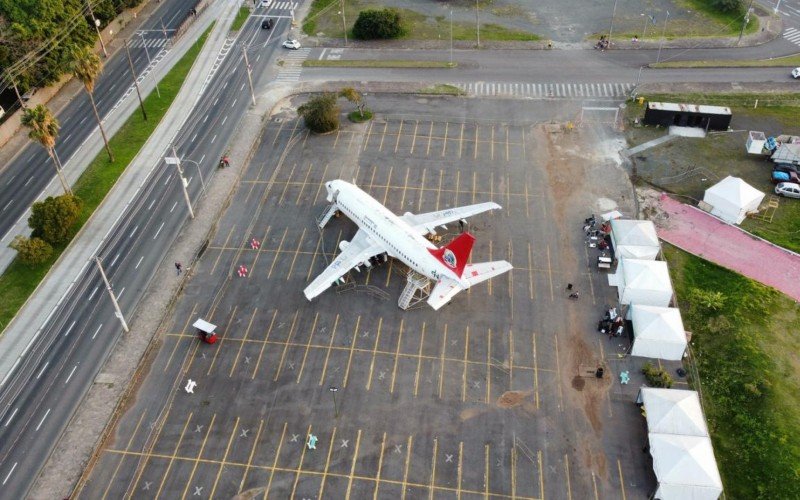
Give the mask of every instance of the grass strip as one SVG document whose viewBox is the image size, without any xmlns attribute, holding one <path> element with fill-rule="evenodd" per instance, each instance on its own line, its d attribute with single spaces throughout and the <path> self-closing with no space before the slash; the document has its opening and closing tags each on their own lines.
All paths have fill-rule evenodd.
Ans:
<svg viewBox="0 0 800 500">
<path fill-rule="evenodd" d="M 665 244 L 665 253 L 680 304 L 684 325 L 692 334 L 693 359 L 696 364 L 699 380 L 692 376 L 690 382 L 695 389 L 701 381 L 706 416 L 727 498 L 800 498 L 800 483 L 797 479 L 797 467 L 800 462 L 800 366 L 795 355 L 800 348 L 800 336 L 796 328 L 800 308 L 793 300 L 773 289 Z"/>
<path fill-rule="evenodd" d="M 102 149 L 73 186 L 73 193 L 83 200 L 83 208 L 72 234 L 72 238 L 86 222 L 151 135 L 172 103 L 192 66 L 213 26 L 213 23 L 159 83 L 160 97 L 153 91 L 144 102 L 148 117 L 147 121 L 143 120 L 140 110 L 136 109 L 126 122 L 109 141 L 116 160 L 109 162 L 106 151 Z M 26 266 L 16 258 L 0 277 L 0 328 L 5 328 L 69 244 L 69 243 L 54 247 L 54 254 L 48 262 L 33 268 Z"/>
<path fill-rule="evenodd" d="M 759 60 L 708 60 L 686 61 L 672 61 L 648 65 L 652 68 L 704 68 L 745 67 L 786 67 L 791 68 L 800 66 L 800 56 L 794 55 L 789 57 Z"/>
<path fill-rule="evenodd" d="M 405 60 L 307 60 L 303 62 L 303 67 L 341 67 L 364 68 L 410 68 L 421 69 L 430 68 L 434 69 L 449 68 L 457 67 L 457 63 L 451 64 L 445 61 L 427 61 Z"/>
<path fill-rule="evenodd" d="M 242 27 L 249 16 L 251 12 L 248 7 L 240 7 L 240 8 L 231 26 L 230 31 L 238 31 Z"/>
<path fill-rule="evenodd" d="M 466 95 L 466 92 L 462 90 L 455 86 L 447 84 L 437 84 L 432 86 L 421 89 L 417 92 L 420 94 L 433 95 L 448 95 L 457 96 Z"/>
</svg>

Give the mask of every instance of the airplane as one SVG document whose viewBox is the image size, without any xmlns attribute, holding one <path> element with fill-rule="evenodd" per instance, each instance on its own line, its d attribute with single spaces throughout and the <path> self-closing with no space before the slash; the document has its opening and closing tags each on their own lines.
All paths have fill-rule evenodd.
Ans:
<svg viewBox="0 0 800 500">
<path fill-rule="evenodd" d="M 304 293 L 309 302 L 334 284 L 342 282 L 342 277 L 352 269 L 359 271 L 361 266 L 369 267 L 372 258 L 385 254 L 401 261 L 410 268 L 432 280 L 436 283 L 426 302 L 436 311 L 447 303 L 459 292 L 512 269 L 512 265 L 506 261 L 498 261 L 468 264 L 475 237 L 466 231 L 441 248 L 437 247 L 424 236 L 435 233 L 434 229 L 438 226 L 446 228 L 446 224 L 458 221 L 462 226 L 465 218 L 487 211 L 502 208 L 497 203 L 488 202 L 420 214 L 407 213 L 399 217 L 354 184 L 341 180 L 332 180 L 325 184 L 328 202 L 332 204 L 319 223 L 322 228 L 336 210 L 340 211 L 358 225 L 359 229 L 350 242 L 342 241 L 339 245 L 341 252 L 329 266 L 305 288 Z"/>
</svg>

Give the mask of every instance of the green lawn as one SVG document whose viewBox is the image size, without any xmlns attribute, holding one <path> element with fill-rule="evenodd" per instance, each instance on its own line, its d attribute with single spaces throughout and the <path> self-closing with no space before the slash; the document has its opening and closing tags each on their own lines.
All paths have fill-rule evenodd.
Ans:
<svg viewBox="0 0 800 500">
<path fill-rule="evenodd" d="M 800 306 L 788 297 L 749 279 L 669 246 L 664 247 L 686 329 L 692 332 L 692 349 L 699 373 L 707 418 L 727 499 L 779 499 L 800 498 L 800 363 L 797 354 L 800 350 L 800 335 L 796 326 L 800 318 Z M 691 382 L 697 389 L 697 380 Z"/>
<path fill-rule="evenodd" d="M 796 55 L 792 56 L 772 59 L 754 60 L 705 60 L 683 61 L 672 61 L 648 65 L 652 68 L 687 68 L 710 67 L 783 67 L 792 68 L 800 66 L 800 56 Z M 789 75 L 789 71 L 787 71 L 787 78 Z"/>
<path fill-rule="evenodd" d="M 243 25 L 249 16 L 251 12 L 249 7 L 240 7 L 240 8 L 231 26 L 230 31 L 238 31 Z"/>
<path fill-rule="evenodd" d="M 213 24 L 159 83 L 161 98 L 154 92 L 147 97 L 144 102 L 148 120 L 143 119 L 141 112 L 137 109 L 118 132 L 110 140 L 110 145 L 116 160 L 111 164 L 104 150 L 100 152 L 73 186 L 74 194 L 83 199 L 83 209 L 73 235 L 82 227 L 150 136 L 168 109 L 178 92 L 213 26 Z M 67 246 L 54 247 L 54 254 L 50 261 L 38 267 L 32 269 L 15 260 L 0 277 L 0 328 L 4 329 L 37 286 L 49 269 Z"/>
<path fill-rule="evenodd" d="M 456 67 L 455 62 L 452 66 L 446 61 L 427 61 L 405 60 L 307 60 L 303 62 L 303 67 L 342 67 L 365 68 L 415 68 L 420 69 L 429 68 L 438 69 Z"/>
</svg>

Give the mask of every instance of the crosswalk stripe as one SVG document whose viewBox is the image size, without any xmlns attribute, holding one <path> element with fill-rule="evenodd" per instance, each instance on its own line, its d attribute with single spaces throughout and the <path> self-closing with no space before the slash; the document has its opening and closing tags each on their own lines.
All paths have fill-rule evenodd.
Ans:
<svg viewBox="0 0 800 500">
<path fill-rule="evenodd" d="M 593 84 L 587 83 L 517 83 L 495 82 L 473 82 L 469 83 L 457 84 L 456 86 L 470 95 L 485 96 L 514 96 L 537 97 L 570 98 L 616 98 L 625 97 L 635 85 L 631 83 L 614 82 Z"/>
<path fill-rule="evenodd" d="M 783 33 L 783 37 L 788 41 L 796 45 L 800 46 L 800 30 L 793 28 L 787 28 Z"/>
</svg>

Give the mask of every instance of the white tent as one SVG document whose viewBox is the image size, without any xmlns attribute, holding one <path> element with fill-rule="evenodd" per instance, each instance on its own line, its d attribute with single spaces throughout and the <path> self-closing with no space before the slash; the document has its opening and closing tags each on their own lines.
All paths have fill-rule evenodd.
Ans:
<svg viewBox="0 0 800 500">
<path fill-rule="evenodd" d="M 710 438 L 706 437 L 649 433 L 650 451 L 653 458 L 654 471 L 658 481 L 658 487 L 654 497 L 661 500 L 717 500 L 722 492 L 722 484 L 714 455 Z"/>
<path fill-rule="evenodd" d="M 670 303 L 673 293 L 666 262 L 661 261 L 630 259 L 624 258 L 619 261 L 616 273 L 608 276 L 609 285 L 618 287 L 619 303 L 624 304 L 640 304 L 666 307 Z"/>
<path fill-rule="evenodd" d="M 650 221 L 638 220 L 629 220 L 615 219 L 611 221 L 611 234 L 616 258 L 628 258 L 637 259 L 654 260 L 660 251 L 660 245 L 654 224 Z"/>
<path fill-rule="evenodd" d="M 710 213 L 731 224 L 740 224 L 749 212 L 757 211 L 759 206 L 765 195 L 739 178 L 729 176 L 706 190 L 703 201 L 711 206 Z"/>
<path fill-rule="evenodd" d="M 644 405 L 649 433 L 662 434 L 673 434 L 703 437 L 709 435 L 697 392 L 689 390 L 665 389 L 644 387 L 640 389 L 639 400 Z"/>
<path fill-rule="evenodd" d="M 631 319 L 633 328 L 634 338 L 631 355 L 668 360 L 681 360 L 687 346 L 687 340 L 679 309 L 673 308 L 633 304 L 631 308 Z"/>
</svg>

